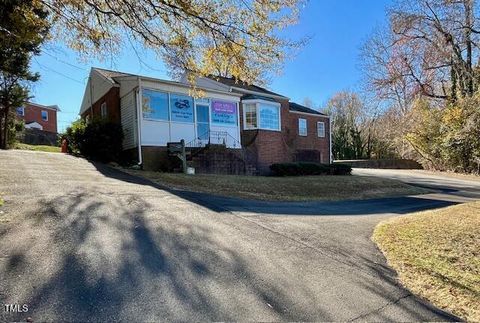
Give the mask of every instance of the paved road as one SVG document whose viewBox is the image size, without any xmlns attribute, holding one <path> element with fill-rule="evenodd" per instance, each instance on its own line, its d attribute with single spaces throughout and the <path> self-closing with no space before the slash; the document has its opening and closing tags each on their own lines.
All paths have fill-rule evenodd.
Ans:
<svg viewBox="0 0 480 323">
<path fill-rule="evenodd" d="M 38 321 L 151 321 L 155 320 L 210 321 L 240 320 L 257 321 L 391 321 L 438 321 L 455 319 L 416 298 L 398 284 L 394 273 L 386 266 L 385 261 L 370 239 L 374 226 L 383 219 L 417 209 L 443 206 L 464 201 L 473 197 L 440 193 L 428 197 L 336 203 L 259 203 L 165 190 L 151 183 L 75 157 L 58 154 L 20 151 L 0 151 L 0 192 L 5 200 L 0 216 L 0 299 L 3 304 L 26 304 L 29 312 L 12 314 L 0 312 L 0 320 L 23 320 L 29 317 Z"/>
</svg>

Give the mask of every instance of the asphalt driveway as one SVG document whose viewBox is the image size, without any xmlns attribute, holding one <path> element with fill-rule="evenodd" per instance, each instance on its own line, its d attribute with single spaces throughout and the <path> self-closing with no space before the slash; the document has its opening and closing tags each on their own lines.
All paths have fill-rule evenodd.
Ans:
<svg viewBox="0 0 480 323">
<path fill-rule="evenodd" d="M 0 151 L 0 193 L 5 201 L 0 213 L 0 299 L 2 304 L 26 304 L 29 312 L 13 313 L 0 312 L 0 320 L 25 320 L 28 316 L 37 321 L 151 321 L 155 320 L 212 321 L 240 320 L 245 321 L 392 321 L 438 321 L 456 319 L 413 296 L 397 283 L 395 275 L 386 265 L 383 257 L 370 240 L 373 227 L 383 219 L 417 210 L 444 206 L 474 198 L 480 188 L 474 185 L 462 194 L 462 187 L 446 188 L 429 196 L 329 203 L 268 203 L 219 198 L 206 195 L 166 190 L 151 183 L 75 157 L 58 154 L 22 151 Z"/>
</svg>

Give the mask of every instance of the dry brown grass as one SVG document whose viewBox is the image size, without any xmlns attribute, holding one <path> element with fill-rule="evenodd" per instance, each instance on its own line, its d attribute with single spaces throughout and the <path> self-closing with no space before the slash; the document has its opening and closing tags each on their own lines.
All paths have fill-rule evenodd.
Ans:
<svg viewBox="0 0 480 323">
<path fill-rule="evenodd" d="M 426 193 L 425 189 L 410 186 L 399 181 L 365 176 L 321 176 L 287 177 L 240 176 L 226 175 L 190 175 L 130 170 L 125 170 L 129 173 L 147 178 L 155 182 L 171 188 L 219 195 L 261 200 L 282 201 L 342 200 L 351 199 L 364 199 L 390 196 L 411 195 Z"/>
<path fill-rule="evenodd" d="M 387 258 L 388 262 L 399 274 L 399 278 L 405 287 L 441 308 L 449 311 L 469 321 L 480 322 L 480 202 L 473 202 L 467 204 L 459 205 L 437 210 L 422 212 L 402 217 L 397 217 L 379 224 L 375 230 L 373 238 Z"/>
</svg>

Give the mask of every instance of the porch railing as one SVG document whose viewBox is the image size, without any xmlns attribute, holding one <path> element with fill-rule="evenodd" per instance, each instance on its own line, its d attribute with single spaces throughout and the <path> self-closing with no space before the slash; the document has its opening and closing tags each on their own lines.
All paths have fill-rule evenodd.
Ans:
<svg viewBox="0 0 480 323">
<path fill-rule="evenodd" d="M 229 148 L 242 148 L 240 141 L 235 138 L 225 131 L 216 131 L 208 130 L 208 131 L 199 136 L 186 144 L 185 147 L 196 148 L 200 148 L 210 144 L 219 145 L 224 145 Z"/>
</svg>

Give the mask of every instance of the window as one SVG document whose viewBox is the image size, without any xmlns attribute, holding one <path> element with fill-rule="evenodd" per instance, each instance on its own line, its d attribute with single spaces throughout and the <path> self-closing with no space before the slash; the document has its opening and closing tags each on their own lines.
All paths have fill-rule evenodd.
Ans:
<svg viewBox="0 0 480 323">
<path fill-rule="evenodd" d="M 212 123 L 223 126 L 237 126 L 237 104 L 234 102 L 230 102 L 217 100 L 213 100 L 211 108 L 211 119 Z"/>
<path fill-rule="evenodd" d="M 280 106 L 279 104 L 264 102 L 260 100 L 253 102 L 244 102 L 243 106 L 244 108 L 244 129 L 252 129 L 273 130 L 278 131 L 281 129 L 280 124 Z"/>
<path fill-rule="evenodd" d="M 106 118 L 107 116 L 107 107 L 106 102 L 103 102 L 101 105 L 101 116 L 102 118 Z"/>
<path fill-rule="evenodd" d="M 317 122 L 317 133 L 318 137 L 324 138 L 325 136 L 325 123 L 323 122 Z"/>
<path fill-rule="evenodd" d="M 193 123 L 194 119 L 193 106 L 193 98 L 188 96 L 175 94 L 170 94 L 170 103 L 171 121 L 186 122 Z"/>
<path fill-rule="evenodd" d="M 16 109 L 16 112 L 18 116 L 22 116 L 22 118 L 25 114 L 24 107 L 20 107 Z"/>
<path fill-rule="evenodd" d="M 261 103 L 259 104 L 260 124 L 260 129 L 275 130 L 280 130 L 279 123 L 279 107 L 277 106 Z"/>
<path fill-rule="evenodd" d="M 299 135 L 302 136 L 307 136 L 307 120 L 302 118 L 300 118 L 298 119 Z"/>
<path fill-rule="evenodd" d="M 245 129 L 256 129 L 257 127 L 257 113 L 256 104 L 246 104 L 244 105 L 245 115 Z"/>
<path fill-rule="evenodd" d="M 41 113 L 41 117 L 43 121 L 48 121 L 48 111 L 42 110 Z"/>
<path fill-rule="evenodd" d="M 142 89 L 142 113 L 144 119 L 163 120 L 169 121 L 169 117 L 168 94 L 162 92 L 150 90 Z"/>
</svg>

